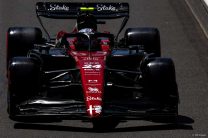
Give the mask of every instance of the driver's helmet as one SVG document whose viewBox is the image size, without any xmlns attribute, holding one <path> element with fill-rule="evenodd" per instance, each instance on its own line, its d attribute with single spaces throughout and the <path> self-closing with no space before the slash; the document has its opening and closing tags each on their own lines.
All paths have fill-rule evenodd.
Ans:
<svg viewBox="0 0 208 138">
<path fill-rule="evenodd" d="M 97 21 L 95 17 L 93 15 L 89 14 L 82 14 L 78 16 L 77 21 L 77 27 L 78 31 L 86 28 L 92 29 L 93 31 L 97 31 Z"/>
</svg>

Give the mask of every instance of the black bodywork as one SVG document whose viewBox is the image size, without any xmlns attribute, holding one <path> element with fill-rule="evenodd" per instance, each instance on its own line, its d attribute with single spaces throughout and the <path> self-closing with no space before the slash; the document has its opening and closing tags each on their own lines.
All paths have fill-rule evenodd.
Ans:
<svg viewBox="0 0 208 138">
<path fill-rule="evenodd" d="M 47 41 L 42 36 L 41 30 L 37 28 L 31 28 L 13 27 L 8 30 L 8 51 L 7 60 L 8 78 L 9 82 L 8 87 L 8 111 L 11 118 L 15 120 L 19 118 L 34 117 L 48 117 L 64 119 L 90 119 L 87 115 L 82 91 L 82 87 L 79 70 L 76 66 L 76 62 L 74 58 L 67 54 L 67 48 L 54 47 L 55 44 L 53 40 Z M 174 63 L 170 58 L 162 58 L 160 51 L 160 39 L 158 29 L 154 28 L 128 28 L 123 38 L 119 41 L 114 41 L 114 34 L 97 34 L 98 35 L 105 35 L 111 39 L 111 52 L 107 57 L 106 61 L 103 106 L 103 112 L 102 117 L 115 117 L 121 119 L 146 119 L 150 120 L 154 118 L 160 117 L 172 119 L 177 117 L 178 113 L 178 106 L 179 98 L 176 81 Z M 37 15 L 52 18 L 76 18 L 76 15 L 72 9 L 69 15 L 66 11 L 51 11 L 47 8 L 51 3 L 42 3 L 37 3 Z M 96 18 L 115 18 L 124 17 L 128 18 L 128 4 L 124 3 L 121 7 L 121 3 L 114 6 L 121 9 L 116 12 L 108 12 L 102 15 L 94 12 Z M 75 3 L 74 5 L 69 3 L 52 3 L 56 5 L 78 7 L 82 6 L 95 7 L 95 3 L 85 4 Z M 63 37 L 68 37 L 72 35 L 78 35 L 69 33 Z M 125 25 L 124 21 L 118 35 Z M 107 5 L 114 5 L 112 2 Z M 96 37 L 96 34 L 90 37 Z"/>
</svg>

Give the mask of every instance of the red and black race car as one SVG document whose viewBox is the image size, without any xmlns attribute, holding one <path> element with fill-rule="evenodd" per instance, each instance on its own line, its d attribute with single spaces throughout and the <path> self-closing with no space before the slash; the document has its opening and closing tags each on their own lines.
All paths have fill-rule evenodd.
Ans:
<svg viewBox="0 0 208 138">
<path fill-rule="evenodd" d="M 131 119 L 138 119 L 153 120 L 159 118 L 173 120 L 177 118 L 179 97 L 176 83 L 174 63 L 170 58 L 165 58 L 161 57 L 159 32 L 157 28 L 130 28 L 126 29 L 123 39 L 118 40 L 118 36 L 123 29 L 127 22 L 129 17 L 129 7 L 128 3 L 71 3 L 37 2 L 36 9 L 37 16 L 43 28 L 47 35 L 47 38 L 43 38 L 40 28 L 24 27 L 12 27 L 8 29 L 7 36 L 7 65 L 8 87 L 8 112 L 11 119 L 16 120 L 23 120 L 26 118 L 35 118 L 40 119 L 44 118 L 65 119 L 75 119 L 92 121 L 95 128 L 106 126 L 109 128 L 113 121 L 106 121 L 106 119 L 116 120 Z M 49 34 L 44 27 L 40 17 L 60 19 L 76 19 L 77 21 L 75 28 L 71 33 L 60 31 L 56 38 L 51 38 Z M 115 19 L 118 18 L 124 18 L 120 28 L 116 35 L 107 32 L 103 33 L 97 30 L 97 24 L 104 24 L 106 19 Z"/>
</svg>

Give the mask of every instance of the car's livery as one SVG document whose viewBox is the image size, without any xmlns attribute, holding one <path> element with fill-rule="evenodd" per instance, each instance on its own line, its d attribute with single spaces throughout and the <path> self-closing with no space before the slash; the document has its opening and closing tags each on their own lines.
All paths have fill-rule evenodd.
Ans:
<svg viewBox="0 0 208 138">
<path fill-rule="evenodd" d="M 104 123 L 109 127 L 111 122 L 99 121 L 104 118 L 129 119 L 144 119 L 151 120 L 157 118 L 165 118 L 172 119 L 177 117 L 178 113 L 178 104 L 179 98 L 175 75 L 175 70 L 173 62 L 170 58 L 161 58 L 159 30 L 155 28 L 128 28 L 125 32 L 124 37 L 118 41 L 118 36 L 128 21 L 129 15 L 129 7 L 128 3 L 74 3 L 40 2 L 36 4 L 36 11 L 41 24 L 40 17 L 63 19 L 77 19 L 78 13 L 90 14 L 97 19 L 104 19 L 124 18 L 121 27 L 116 35 L 94 31 L 83 32 L 75 30 L 71 33 L 63 32 L 59 32 L 56 39 L 52 39 L 45 29 L 48 39 L 43 38 L 40 28 L 26 27 L 9 27 L 7 35 L 7 54 L 8 98 L 8 111 L 11 118 L 15 120 L 19 120 L 26 117 L 41 118 L 80 119 L 92 121 L 95 127 L 103 127 Z M 97 21 L 97 23 L 106 23 L 103 21 Z"/>
</svg>

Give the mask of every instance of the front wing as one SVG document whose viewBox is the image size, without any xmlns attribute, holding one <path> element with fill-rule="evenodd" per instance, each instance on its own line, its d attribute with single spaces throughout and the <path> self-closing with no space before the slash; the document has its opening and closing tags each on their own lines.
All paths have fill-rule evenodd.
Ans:
<svg viewBox="0 0 208 138">
<path fill-rule="evenodd" d="M 166 105 L 162 102 L 156 101 L 150 98 L 146 98 L 142 97 L 144 98 L 140 98 L 129 101 L 107 101 L 103 103 L 102 115 L 98 117 L 104 118 L 107 117 L 114 117 L 122 119 L 150 119 L 156 117 L 170 117 L 177 116 L 177 105 L 173 106 Z M 15 117 L 46 117 L 44 118 L 52 117 L 62 119 L 85 119 L 90 119 L 86 112 L 86 111 L 90 109 L 86 109 L 85 103 L 82 101 L 68 100 L 34 99 L 18 105 L 18 113 Z M 96 111 L 96 108 L 91 109 Z"/>
<path fill-rule="evenodd" d="M 121 119 L 149 119 L 157 117 L 173 117 L 178 115 L 178 102 L 173 102 L 161 100 L 160 101 L 160 97 L 153 97 L 146 95 L 143 88 L 138 86 L 139 87 L 130 87 L 118 85 L 114 85 L 110 84 L 106 84 L 105 89 L 103 100 L 102 110 L 100 118 L 111 117 L 115 117 Z M 68 85 L 64 83 L 64 85 L 57 86 L 53 87 L 51 85 L 51 89 L 56 89 L 51 92 L 54 93 L 60 93 L 64 88 L 72 90 L 72 95 L 74 94 L 78 94 L 78 96 L 76 95 L 73 98 L 69 99 L 63 97 L 61 98 L 54 97 L 50 98 L 46 97 L 47 98 L 39 97 L 35 97 L 24 102 L 20 104 L 16 105 L 16 111 L 15 120 L 18 118 L 23 118 L 32 117 L 39 118 L 37 117 L 44 118 L 56 118 L 65 120 L 72 119 L 84 120 L 88 120 L 92 119 L 87 114 L 87 110 L 101 110 L 94 107 L 90 108 L 92 109 L 87 109 L 84 101 L 84 97 L 81 92 L 82 88 L 82 84 L 74 84 L 70 82 Z M 50 74 L 63 72 L 74 71 L 76 72 L 80 70 L 74 69 L 67 70 L 46 71 L 45 74 Z M 108 71 L 123 72 L 130 74 L 135 74 L 139 75 L 141 72 L 127 71 L 111 69 L 108 69 Z M 79 95 L 77 91 L 80 91 Z"/>
</svg>

